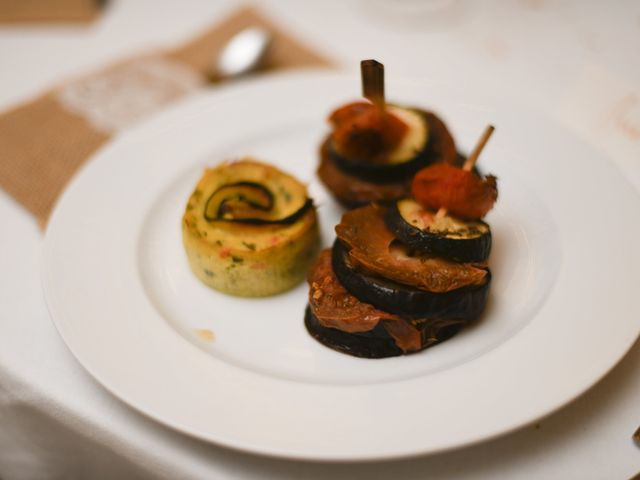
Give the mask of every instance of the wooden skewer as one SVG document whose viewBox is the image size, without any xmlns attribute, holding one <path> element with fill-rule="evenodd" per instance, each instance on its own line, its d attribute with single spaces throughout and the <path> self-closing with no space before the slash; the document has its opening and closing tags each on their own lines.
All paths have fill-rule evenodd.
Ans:
<svg viewBox="0 0 640 480">
<path fill-rule="evenodd" d="M 466 171 L 470 171 L 473 169 L 478 158 L 495 129 L 495 127 L 491 125 L 488 125 L 471 153 L 467 158 L 464 163 L 462 169 Z M 436 214 L 435 219 L 437 220 L 442 218 L 447 215 L 447 210 L 445 207 L 441 207 Z"/>
<path fill-rule="evenodd" d="M 491 125 L 488 125 L 482 135 L 475 147 L 471 153 L 467 158 L 462 168 L 466 171 L 471 171 L 475 165 L 478 158 L 495 129 L 495 127 Z"/>
<path fill-rule="evenodd" d="M 384 65 L 372 59 L 361 61 L 361 68 L 362 88 L 363 96 L 380 108 L 384 109 L 385 105 L 384 76 Z"/>
</svg>

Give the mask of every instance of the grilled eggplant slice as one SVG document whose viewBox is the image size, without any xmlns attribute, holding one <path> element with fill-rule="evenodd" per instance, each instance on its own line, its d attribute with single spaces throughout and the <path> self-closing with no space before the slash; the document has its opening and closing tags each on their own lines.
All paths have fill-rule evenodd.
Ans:
<svg viewBox="0 0 640 480">
<path fill-rule="evenodd" d="M 465 319 L 453 318 L 404 318 L 377 308 L 359 300 L 348 292 L 338 279 L 333 270 L 330 250 L 324 250 L 312 268 L 308 280 L 310 285 L 309 304 L 305 316 L 305 325 L 310 334 L 320 342 L 333 349 L 352 355 L 369 358 L 380 358 L 416 352 L 449 338 L 467 323 Z"/>
<path fill-rule="evenodd" d="M 322 324 L 308 307 L 305 312 L 305 325 L 311 336 L 324 345 L 334 350 L 354 356 L 365 358 L 387 358 L 417 352 L 433 346 L 451 338 L 465 326 L 465 322 L 457 319 L 449 320 L 445 319 L 425 322 L 426 327 L 419 331 L 421 345 L 418 350 L 410 351 L 404 351 L 396 345 L 396 339 L 391 335 L 392 325 L 402 325 L 398 322 L 381 322 L 373 329 L 367 332 L 349 333 L 333 328 L 323 326 Z"/>
<path fill-rule="evenodd" d="M 265 296 L 285 291 L 302 281 L 319 248 L 319 235 L 316 212 L 304 186 L 293 177 L 271 166 L 249 159 L 236 162 L 228 162 L 205 172 L 188 201 L 182 224 L 183 241 L 191 269 L 201 281 L 210 287 L 230 294 L 242 296 Z"/>
<path fill-rule="evenodd" d="M 323 326 L 308 306 L 305 312 L 305 325 L 310 335 L 324 345 L 340 352 L 359 357 L 368 358 L 382 358 L 402 355 L 404 352 L 395 344 L 394 340 L 387 332 L 382 324 L 378 324 L 372 330 L 364 332 L 348 333 L 335 328 L 327 327 Z"/>
<path fill-rule="evenodd" d="M 426 327 L 419 331 L 421 345 L 418 350 L 404 351 L 396 345 L 396 339 L 391 335 L 392 325 L 402 325 L 398 322 L 380 322 L 374 329 L 367 332 L 350 333 L 334 328 L 324 326 L 313 313 L 308 306 L 305 312 L 304 323 L 310 335 L 325 346 L 346 354 L 364 358 L 380 358 L 395 357 L 421 351 L 451 338 L 465 326 L 465 322 L 460 320 L 436 320 L 425 323 Z M 409 325 L 406 321 L 403 325 Z"/>
<path fill-rule="evenodd" d="M 467 287 L 442 293 L 434 293 L 398 283 L 382 277 L 357 270 L 350 261 L 348 254 L 348 247 L 336 240 L 332 250 L 332 266 L 336 276 L 345 289 L 361 301 L 370 304 L 379 309 L 407 318 L 451 319 L 455 318 L 465 322 L 473 321 L 479 317 L 485 308 L 490 288 L 491 275 L 488 269 L 484 284 Z"/>
<path fill-rule="evenodd" d="M 385 223 L 392 233 L 403 243 L 413 250 L 417 252 L 430 254 L 460 262 L 485 262 L 490 254 L 492 240 L 491 230 L 488 224 L 480 220 L 464 220 L 448 215 L 438 218 L 434 212 L 423 209 L 418 203 L 411 199 L 402 199 L 390 206 L 385 215 Z"/>
<path fill-rule="evenodd" d="M 390 182 L 385 184 L 376 184 L 347 173 L 338 167 L 329 157 L 330 139 L 326 139 L 321 148 L 321 161 L 316 173 L 322 182 L 338 201 L 346 208 L 350 209 L 366 205 L 373 201 L 384 203 L 390 203 L 399 198 L 405 197 L 410 194 L 411 182 L 407 180 Z"/>
<path fill-rule="evenodd" d="M 428 140 L 424 148 L 415 153 L 413 158 L 402 158 L 403 162 L 398 160 L 414 147 L 400 147 L 392 157 L 383 162 L 367 162 L 363 160 L 351 160 L 339 154 L 333 146 L 331 134 L 326 137 L 320 149 L 320 163 L 317 173 L 320 179 L 341 204 L 350 209 L 373 202 L 389 202 L 409 195 L 412 175 L 424 166 L 437 162 L 458 163 L 458 156 L 453 138 L 444 123 L 434 114 L 430 112 L 414 109 L 424 120 L 427 126 Z M 414 145 L 413 141 L 407 144 Z"/>
</svg>

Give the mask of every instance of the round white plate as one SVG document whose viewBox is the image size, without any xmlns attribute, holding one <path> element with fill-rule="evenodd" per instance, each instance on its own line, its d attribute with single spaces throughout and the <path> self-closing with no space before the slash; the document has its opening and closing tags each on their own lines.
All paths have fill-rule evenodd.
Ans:
<svg viewBox="0 0 640 480">
<path fill-rule="evenodd" d="M 307 182 L 319 208 L 325 245 L 330 245 L 341 212 L 314 176 L 318 145 L 327 128 L 324 120 L 333 107 L 358 96 L 359 78 L 317 72 L 279 75 L 194 97 L 110 143 L 74 178 L 51 217 L 45 240 L 43 283 L 50 312 L 64 340 L 82 365 L 106 388 L 134 408 L 175 429 L 212 442 L 247 451 L 292 458 L 335 460 L 381 459 L 442 451 L 494 437 L 540 418 L 580 395 L 617 363 L 638 336 L 635 272 L 640 271 L 640 256 L 634 252 L 640 241 L 640 204 L 635 192 L 606 160 L 545 117 L 419 82 L 389 82 L 388 93 L 394 100 L 433 108 L 447 121 L 462 150 L 468 150 L 488 122 L 498 129 L 479 161 L 482 168 L 499 176 L 500 199 L 488 218 L 495 236 L 490 263 L 494 277 L 488 309 L 480 322 L 441 345 L 410 356 L 370 361 L 334 352 L 311 339 L 302 324 L 308 286 L 266 299 L 237 299 L 205 288 L 189 271 L 181 241 L 180 220 L 187 198 L 205 166 L 249 154 L 277 165 Z"/>
</svg>

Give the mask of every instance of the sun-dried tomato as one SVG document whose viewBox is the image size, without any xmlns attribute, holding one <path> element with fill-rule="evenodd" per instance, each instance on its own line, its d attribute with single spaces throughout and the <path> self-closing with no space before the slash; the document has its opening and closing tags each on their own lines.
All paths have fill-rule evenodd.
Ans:
<svg viewBox="0 0 640 480">
<path fill-rule="evenodd" d="M 351 160 L 378 161 L 384 159 L 385 154 L 393 150 L 401 141 L 408 129 L 407 125 L 400 119 L 374 104 L 363 102 L 355 102 L 339 108 L 330 115 L 329 120 L 333 128 L 332 138 L 336 149 L 342 155 Z"/>
<path fill-rule="evenodd" d="M 492 208 L 497 198 L 497 186 L 496 177 L 490 176 L 483 178 L 473 173 L 445 163 L 440 163 L 424 168 L 415 175 L 412 184 L 412 193 L 417 202 L 421 204 L 424 208 L 436 210 L 445 207 L 449 213 L 455 216 L 468 219 L 479 219 L 485 216 Z"/>
</svg>

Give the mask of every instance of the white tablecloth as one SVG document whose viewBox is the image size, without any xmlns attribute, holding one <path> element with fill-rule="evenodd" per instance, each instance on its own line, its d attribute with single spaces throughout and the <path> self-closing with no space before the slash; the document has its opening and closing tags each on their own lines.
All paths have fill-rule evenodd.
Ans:
<svg viewBox="0 0 640 480">
<path fill-rule="evenodd" d="M 128 408 L 91 379 L 69 353 L 50 321 L 42 295 L 39 273 L 42 236 L 33 219 L 5 193 L 0 191 L 0 479 L 92 478 L 497 478 L 628 478 L 640 471 L 640 450 L 630 439 L 640 420 L 640 348 L 639 342 L 608 376 L 578 400 L 535 425 L 479 445 L 445 454 L 391 462 L 344 465 L 275 460 L 239 453 L 185 437 L 159 425 Z M 558 2 L 551 0 L 523 0 L 511 2 L 427 1 L 354 0 L 306 2 L 274 0 L 263 2 L 264 10 L 302 39 L 353 71 L 361 58 L 376 58 L 384 62 L 389 76 L 426 76 L 440 83 L 474 83 L 531 108 L 540 109 L 610 156 L 613 168 L 619 168 L 640 188 L 640 2 Z M 240 3 L 233 1 L 160 2 L 142 0 L 112 2 L 101 21 L 87 27 L 0 27 L 0 108 L 7 108 L 69 77 L 149 47 L 173 45 L 211 23 Z"/>
</svg>

